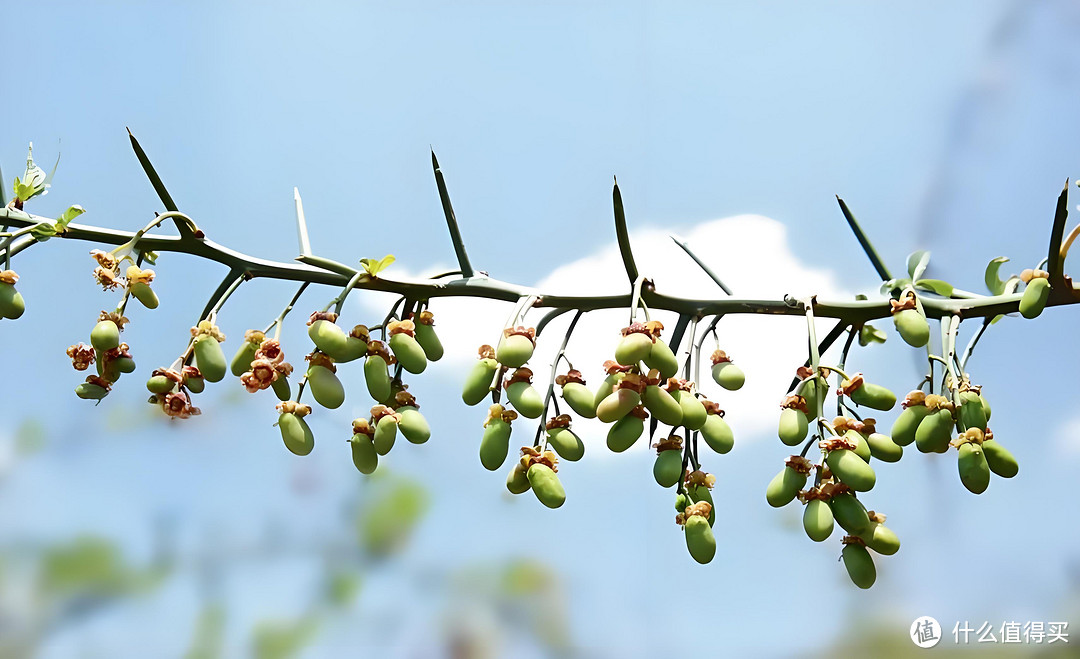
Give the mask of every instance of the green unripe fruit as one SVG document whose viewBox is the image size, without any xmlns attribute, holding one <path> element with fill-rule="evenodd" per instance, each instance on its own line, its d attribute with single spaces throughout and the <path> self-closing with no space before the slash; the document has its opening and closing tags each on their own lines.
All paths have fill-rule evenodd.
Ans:
<svg viewBox="0 0 1080 659">
<path fill-rule="evenodd" d="M 1022 316 L 1028 319 L 1033 319 L 1041 314 L 1048 300 L 1050 292 L 1050 284 L 1048 279 L 1039 277 L 1031 280 L 1027 285 L 1022 296 L 1019 306 L 1019 310 Z"/>
<path fill-rule="evenodd" d="M 396 440 L 398 425 L 397 421 L 391 416 L 382 416 L 375 424 L 375 428 L 373 438 L 373 444 L 376 452 L 380 455 L 387 455 L 392 448 Z"/>
<path fill-rule="evenodd" d="M 271 387 L 277 398 L 282 401 L 288 401 L 291 397 L 291 388 L 285 376 L 280 374 L 272 383 Z"/>
<path fill-rule="evenodd" d="M 876 570 L 873 560 L 865 546 L 854 543 L 845 545 L 842 551 L 843 562 L 850 578 L 855 585 L 863 589 L 869 589 L 876 581 Z"/>
<path fill-rule="evenodd" d="M 555 428 L 547 431 L 548 442 L 558 455 L 562 458 L 568 461 L 575 461 L 579 460 L 583 457 L 585 449 L 584 445 L 581 439 L 568 428 Z"/>
<path fill-rule="evenodd" d="M 731 362 L 720 362 L 712 366 L 712 376 L 714 381 L 723 388 L 730 391 L 735 391 L 740 389 L 745 383 L 745 376 L 742 370 Z"/>
<path fill-rule="evenodd" d="M 108 351 L 117 348 L 120 342 L 120 332 L 116 323 L 111 320 L 102 320 L 95 325 L 91 332 L 91 344 L 99 353 Z"/>
<path fill-rule="evenodd" d="M 227 365 L 225 356 L 217 339 L 212 336 L 204 334 L 195 339 L 194 346 L 195 364 L 205 380 L 214 383 L 221 381 L 227 373 Z"/>
<path fill-rule="evenodd" d="M 863 492 L 871 490 L 876 483 L 876 476 L 872 468 L 855 452 L 845 449 L 831 450 L 826 457 L 826 463 L 836 478 L 856 491 Z"/>
<path fill-rule="evenodd" d="M 911 405 L 902 411 L 894 423 L 891 430 L 891 437 L 894 443 L 901 447 L 909 445 L 915 440 L 917 428 L 930 411 L 925 405 Z"/>
<path fill-rule="evenodd" d="M 832 511 L 827 503 L 819 499 L 811 499 L 805 506 L 803 517 L 803 523 L 804 529 L 810 539 L 816 542 L 821 542 L 827 539 L 832 534 L 834 527 L 834 519 Z"/>
<path fill-rule="evenodd" d="M 986 418 L 988 422 L 991 417 L 991 409 L 990 405 L 985 397 L 979 395 L 979 396 L 984 412 Z"/>
<path fill-rule="evenodd" d="M 137 299 L 142 305 L 148 309 L 156 309 L 159 305 L 159 298 L 149 285 L 144 282 L 136 282 L 130 285 L 130 294 Z"/>
<path fill-rule="evenodd" d="M 1018 472 L 1018 463 L 1015 457 L 1003 446 L 997 440 L 987 440 L 982 443 L 982 450 L 989 468 L 994 473 L 1005 478 L 1013 478 Z"/>
<path fill-rule="evenodd" d="M 705 424 L 700 431 L 702 436 L 711 449 L 720 454 L 726 454 L 733 448 L 734 438 L 732 430 L 723 417 L 718 414 L 709 414 Z"/>
<path fill-rule="evenodd" d="M 576 382 L 568 382 L 562 386 L 562 396 L 564 400 L 573 411 L 583 418 L 591 419 L 595 417 L 595 410 L 596 406 L 594 394 L 583 384 Z"/>
<path fill-rule="evenodd" d="M 546 506 L 553 509 L 558 508 L 565 502 L 565 491 L 555 472 L 545 464 L 535 463 L 529 466 L 526 476 L 531 488 L 538 500 Z"/>
<path fill-rule="evenodd" d="M 415 337 L 417 342 L 423 350 L 427 359 L 431 361 L 437 361 L 441 359 L 444 354 L 444 348 L 432 325 L 417 322 L 415 325 Z"/>
<path fill-rule="evenodd" d="M 672 426 L 681 425 L 683 418 L 682 406 L 668 391 L 656 385 L 648 385 L 642 397 L 642 401 L 647 410 L 660 422 Z"/>
<path fill-rule="evenodd" d="M 121 372 L 115 360 L 106 360 L 99 358 L 97 361 L 97 369 L 99 376 L 110 382 L 115 382 L 120 378 Z"/>
<path fill-rule="evenodd" d="M 710 491 L 708 487 L 703 485 L 692 486 L 690 491 L 691 497 L 694 502 L 698 502 L 705 501 L 709 503 L 711 507 L 710 514 L 708 520 L 710 526 L 714 526 L 716 515 L 716 508 Z"/>
<path fill-rule="evenodd" d="M 335 373 L 325 366 L 316 364 L 309 367 L 306 374 L 309 388 L 316 402 L 329 409 L 336 409 L 343 404 L 345 397 L 345 392 L 342 384 Z"/>
<path fill-rule="evenodd" d="M 716 549 L 715 537 L 707 520 L 699 515 L 692 515 L 686 522 L 684 527 L 685 539 L 688 550 L 694 560 L 701 564 L 708 564 L 714 558 Z"/>
<path fill-rule="evenodd" d="M 490 421 L 485 427 L 480 446 L 480 461 L 487 470 L 494 471 L 500 468 L 508 455 L 511 425 L 499 417 Z"/>
<path fill-rule="evenodd" d="M 374 472 L 378 465 L 378 456 L 371 438 L 364 434 L 358 433 L 353 435 L 350 441 L 353 464 L 361 473 L 366 475 Z"/>
<path fill-rule="evenodd" d="M 388 342 L 390 349 L 401 366 L 410 373 L 415 374 L 422 373 L 427 367 L 427 358 L 423 349 L 415 338 L 405 333 L 398 333 L 391 336 Z"/>
<path fill-rule="evenodd" d="M 866 440 L 873 457 L 882 461 L 892 463 L 899 461 L 902 457 L 903 453 L 902 447 L 898 445 L 889 437 L 880 433 L 871 433 Z"/>
<path fill-rule="evenodd" d="M 851 494 L 847 493 L 833 496 L 828 503 L 833 514 L 835 520 L 844 530 L 853 535 L 862 535 L 871 529 L 871 523 L 867 511 L 861 502 Z"/>
<path fill-rule="evenodd" d="M 507 476 L 506 485 L 508 491 L 513 494 L 521 494 L 529 490 L 531 486 L 527 477 L 527 469 L 518 461 Z"/>
<path fill-rule="evenodd" d="M 685 509 L 691 502 L 686 494 L 678 493 L 675 500 L 675 508 L 677 512 L 682 513 Z"/>
<path fill-rule="evenodd" d="M 370 396 L 378 402 L 383 402 L 390 398 L 391 392 L 391 380 L 387 363 L 380 355 L 370 355 L 365 359 L 364 368 L 365 383 Z"/>
<path fill-rule="evenodd" d="M 926 318 L 915 309 L 905 309 L 893 314 L 892 318 L 897 331 L 905 342 L 909 345 L 917 348 L 925 346 L 929 342 L 930 329 Z"/>
<path fill-rule="evenodd" d="M 602 401 L 610 395 L 614 390 L 615 385 L 626 376 L 622 373 L 614 373 L 606 376 L 605 378 L 595 393 L 594 402 L 594 409 L 598 407 Z"/>
<path fill-rule="evenodd" d="M 666 379 L 676 375 L 679 368 L 679 363 L 676 356 L 669 346 L 660 339 L 656 339 L 651 348 L 649 353 L 644 359 L 645 364 L 651 369 L 658 369 L 660 377 Z"/>
<path fill-rule="evenodd" d="M 622 365 L 636 365 L 650 355 L 653 346 L 653 342 L 650 335 L 638 332 L 634 332 L 626 335 L 621 338 L 618 343 L 615 350 L 615 360 Z"/>
<path fill-rule="evenodd" d="M 767 487 L 766 498 L 769 504 L 774 507 L 781 507 L 793 501 L 798 493 L 806 484 L 807 475 L 799 472 L 789 466 L 785 466 L 772 480 Z"/>
<path fill-rule="evenodd" d="M 184 377 L 184 385 L 190 392 L 195 394 L 202 393 L 205 389 L 205 379 L 202 377 Z"/>
<path fill-rule="evenodd" d="M 490 387 L 498 367 L 498 362 L 492 358 L 484 358 L 477 361 L 472 367 L 467 377 L 463 388 L 462 399 L 468 405 L 473 406 L 479 404 L 490 392 Z"/>
<path fill-rule="evenodd" d="M 304 419 L 291 413 L 282 413 L 278 420 L 278 426 L 285 444 L 289 451 L 300 456 L 308 455 L 314 448 L 314 437 L 308 425 Z"/>
<path fill-rule="evenodd" d="M 114 361 L 120 373 L 129 374 L 136 370 L 136 364 L 133 358 L 127 357 L 120 357 Z"/>
<path fill-rule="evenodd" d="M 682 454 L 680 450 L 671 449 L 661 451 L 654 462 L 653 471 L 654 478 L 660 486 L 666 488 L 674 486 L 683 477 Z"/>
<path fill-rule="evenodd" d="M 969 391 L 960 393 L 961 405 L 956 409 L 958 421 L 963 427 L 964 430 L 974 428 L 978 428 L 985 431 L 987 424 L 987 420 L 981 397 L 977 394 Z"/>
<path fill-rule="evenodd" d="M 900 549 L 900 541 L 897 535 L 882 523 L 872 522 L 872 529 L 861 536 L 867 547 L 883 555 L 893 555 Z"/>
<path fill-rule="evenodd" d="M 811 419 L 817 418 L 818 413 L 819 401 L 824 399 L 827 394 L 829 389 L 827 381 L 819 375 L 811 379 L 800 383 L 797 393 L 805 399 L 806 411 L 806 415 Z"/>
<path fill-rule="evenodd" d="M 680 390 L 676 390 L 672 395 L 678 402 L 682 410 L 682 425 L 692 430 L 700 430 L 704 425 L 707 419 L 707 412 L 704 406 L 699 399 L 690 392 Z"/>
<path fill-rule="evenodd" d="M 239 377 L 248 371 L 261 344 L 245 341 L 236 352 L 230 364 L 230 371 L 234 376 Z"/>
<path fill-rule="evenodd" d="M 514 334 L 510 336 L 503 336 L 500 340 L 496 349 L 496 358 L 499 363 L 510 368 L 521 368 L 531 357 L 534 350 L 534 343 L 526 335 Z"/>
<path fill-rule="evenodd" d="M 896 402 L 896 397 L 894 393 L 882 386 L 870 383 L 864 382 L 861 386 L 854 390 L 849 396 L 851 400 L 859 405 L 882 411 L 888 411 L 892 409 Z"/>
<path fill-rule="evenodd" d="M 81 399 L 96 400 L 100 400 L 107 396 L 109 392 L 105 388 L 93 383 L 85 382 L 76 386 L 75 391 L 76 395 Z"/>
<path fill-rule="evenodd" d="M 334 322 L 324 319 L 318 319 L 307 328 L 309 337 L 318 349 L 336 360 L 338 356 L 342 356 L 347 350 L 347 334 Z"/>
<path fill-rule="evenodd" d="M 785 408 L 781 410 L 778 434 L 783 443 L 789 446 L 794 446 L 799 444 L 806 439 L 808 428 L 808 424 L 807 415 L 797 409 L 789 408 Z"/>
<path fill-rule="evenodd" d="M 505 387 L 507 398 L 516 411 L 526 418 L 534 419 L 539 417 L 543 414 L 545 407 L 543 398 L 531 384 L 525 381 L 516 381 Z"/>
<path fill-rule="evenodd" d="M 614 391 L 597 406 L 597 418 L 604 423 L 611 423 L 624 417 L 635 407 L 641 403 L 641 399 L 638 393 L 630 389 L 621 388 Z"/>
<path fill-rule="evenodd" d="M 867 463 L 871 458 L 871 450 L 866 438 L 860 433 L 854 430 L 849 429 L 844 433 L 844 437 L 856 443 L 855 453 Z"/>
<path fill-rule="evenodd" d="M 980 445 L 973 443 L 965 443 L 960 445 L 958 453 L 958 469 L 961 480 L 965 487 L 973 493 L 980 494 L 987 489 L 990 479 L 990 472 L 987 460 Z"/>
<path fill-rule="evenodd" d="M 14 285 L 4 282 L 0 282 L 0 314 L 5 318 L 14 320 L 19 318 L 25 312 L 25 303 L 21 294 L 16 290 Z"/>
<path fill-rule="evenodd" d="M 148 379 L 146 386 L 151 393 L 158 394 L 164 394 L 172 391 L 175 383 L 164 375 L 155 375 Z"/>
<path fill-rule="evenodd" d="M 614 423 L 608 430 L 606 442 L 609 450 L 618 453 L 627 450 L 640 438 L 644 430 L 644 420 L 633 414 L 628 414 Z"/>
<path fill-rule="evenodd" d="M 430 438 L 431 433 L 429 424 L 426 419 L 416 407 L 407 405 L 398 408 L 396 411 L 400 416 L 398 423 L 398 427 L 402 435 L 410 442 L 414 444 L 422 444 L 427 442 Z"/>
<path fill-rule="evenodd" d="M 915 434 L 915 442 L 919 451 L 925 453 L 943 453 L 948 449 L 953 423 L 952 415 L 949 410 L 941 408 L 928 414 L 919 424 Z"/>
<path fill-rule="evenodd" d="M 365 356 L 368 351 L 368 345 L 366 341 L 349 334 L 346 338 L 345 350 L 336 356 L 330 355 L 337 363 L 345 363 L 350 362 Z"/>
</svg>

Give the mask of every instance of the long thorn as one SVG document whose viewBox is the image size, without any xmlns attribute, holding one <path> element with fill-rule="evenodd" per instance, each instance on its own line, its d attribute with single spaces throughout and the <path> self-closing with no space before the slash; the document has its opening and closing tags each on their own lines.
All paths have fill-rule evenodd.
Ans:
<svg viewBox="0 0 1080 659">
<path fill-rule="evenodd" d="M 1068 192 L 1069 182 L 1067 179 L 1065 185 L 1059 196 L 1056 207 L 1054 221 L 1051 233 L 1048 255 L 1048 265 L 1049 279 L 1052 286 L 1061 289 L 1065 287 L 1057 285 L 1064 282 L 1063 267 L 1063 260 L 1061 254 L 1062 239 L 1068 215 Z"/>
<path fill-rule="evenodd" d="M 613 188 L 613 195 L 614 215 L 617 240 L 622 260 L 631 285 L 638 279 L 638 270 L 633 255 L 629 239 L 623 202 L 617 180 Z"/>
<path fill-rule="evenodd" d="M 889 271 L 844 201 L 838 195 L 836 198 L 845 217 L 851 229 L 876 271 L 883 281 L 887 281 L 893 278 Z"/>
<path fill-rule="evenodd" d="M 432 164 L 440 198 L 462 277 L 467 279 L 474 276 L 474 272 L 467 255 L 448 193 L 444 177 L 433 149 L 431 152 Z"/>
<path fill-rule="evenodd" d="M 729 296 L 733 295 L 732 291 L 724 283 L 689 247 L 679 236 L 672 234 L 669 237 L 688 254 L 703 271 Z"/>
<path fill-rule="evenodd" d="M 142 147 L 128 128 L 130 142 L 139 162 L 167 211 L 179 211 L 178 207 L 165 187 Z M 176 226 L 182 237 L 192 236 L 192 232 L 180 219 L 174 219 Z"/>
<path fill-rule="evenodd" d="M 299 249 L 301 255 L 311 255 L 311 250 L 308 231 L 301 196 L 297 187 L 294 187 L 294 199 L 295 213 L 298 233 Z"/>
</svg>

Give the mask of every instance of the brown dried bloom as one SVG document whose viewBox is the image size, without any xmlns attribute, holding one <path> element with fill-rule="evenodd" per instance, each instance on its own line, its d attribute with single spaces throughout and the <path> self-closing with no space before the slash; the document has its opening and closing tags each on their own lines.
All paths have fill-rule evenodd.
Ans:
<svg viewBox="0 0 1080 659">
<path fill-rule="evenodd" d="M 70 346 L 65 353 L 72 359 L 73 367 L 79 371 L 85 371 L 95 360 L 95 350 L 89 345 L 80 342 L 80 343 Z"/>
<path fill-rule="evenodd" d="M 18 282 L 19 276 L 12 270 L 4 270 L 0 272 L 0 282 L 6 283 L 12 285 Z"/>
<path fill-rule="evenodd" d="M 102 288 L 107 291 L 116 289 L 125 283 L 123 279 L 119 277 L 113 270 L 109 270 L 101 267 L 96 267 L 93 272 L 93 277 Z"/>
</svg>

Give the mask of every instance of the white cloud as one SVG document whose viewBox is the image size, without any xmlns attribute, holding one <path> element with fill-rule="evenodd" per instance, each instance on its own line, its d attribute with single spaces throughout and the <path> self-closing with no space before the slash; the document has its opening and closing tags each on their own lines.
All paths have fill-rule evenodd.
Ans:
<svg viewBox="0 0 1080 659">
<path fill-rule="evenodd" d="M 805 264 L 790 250 L 784 225 L 759 215 L 743 215 L 700 223 L 681 237 L 725 282 L 739 298 L 781 299 L 787 293 L 799 298 L 815 294 L 825 299 L 850 299 L 854 295 L 843 288 L 835 271 L 823 266 Z M 740 314 L 723 318 L 717 328 L 721 346 L 747 374 L 746 386 L 738 392 L 725 392 L 711 381 L 707 360 L 702 367 L 700 388 L 723 407 L 738 439 L 774 434 L 781 399 L 796 369 L 807 357 L 806 323 L 802 318 Z M 494 344 L 514 305 L 501 302 L 458 298 L 433 300 L 437 329 L 446 349 L 446 357 L 430 369 L 432 374 L 446 377 L 457 386 L 482 343 Z M 697 298 L 713 298 L 725 295 L 662 230 L 648 229 L 630 234 L 639 271 L 654 281 L 659 292 Z M 615 242 L 589 256 L 554 268 L 535 288 L 546 293 L 583 295 L 616 293 L 630 289 Z M 593 388 L 602 378 L 601 364 L 612 357 L 619 330 L 628 323 L 628 309 L 589 312 L 583 316 L 568 346 L 567 355 Z M 547 387 L 550 363 L 573 314 L 565 314 L 546 328 L 531 362 L 537 388 Z M 384 312 L 392 298 L 364 295 L 364 306 Z M 605 429 L 596 422 L 575 427 L 602 443 Z M 674 327 L 676 315 L 659 311 L 652 316 L 663 321 L 668 330 Z M 546 310 L 536 308 L 529 313 L 525 325 L 535 324 Z M 819 340 L 830 327 L 832 321 L 819 322 Z M 703 354 L 708 355 L 715 346 L 711 338 L 704 343 Z"/>
<path fill-rule="evenodd" d="M 1075 417 L 1062 423 L 1054 434 L 1055 440 L 1054 444 L 1059 454 L 1067 456 L 1075 456 L 1080 455 L 1080 417 Z"/>
</svg>

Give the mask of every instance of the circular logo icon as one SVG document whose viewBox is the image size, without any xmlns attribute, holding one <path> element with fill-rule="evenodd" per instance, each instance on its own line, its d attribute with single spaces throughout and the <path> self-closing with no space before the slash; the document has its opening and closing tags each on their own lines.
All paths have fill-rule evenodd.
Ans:
<svg viewBox="0 0 1080 659">
<path fill-rule="evenodd" d="M 941 639 L 941 628 L 937 620 L 932 617 L 927 616 L 923 616 L 916 619 L 911 625 L 909 635 L 915 645 L 921 648 L 929 648 L 938 644 Z"/>
</svg>

